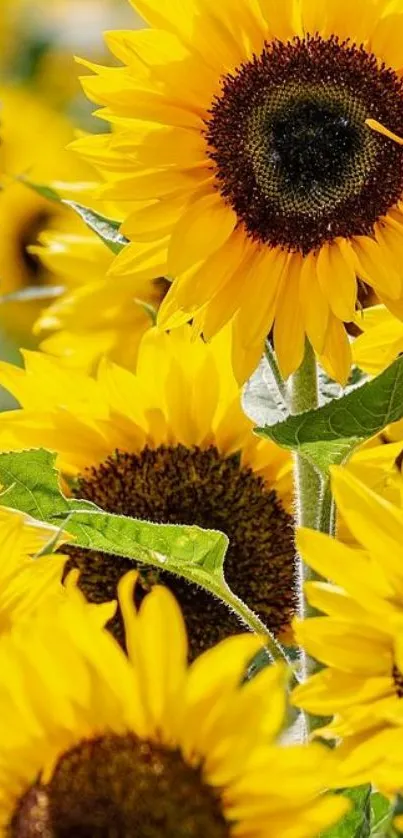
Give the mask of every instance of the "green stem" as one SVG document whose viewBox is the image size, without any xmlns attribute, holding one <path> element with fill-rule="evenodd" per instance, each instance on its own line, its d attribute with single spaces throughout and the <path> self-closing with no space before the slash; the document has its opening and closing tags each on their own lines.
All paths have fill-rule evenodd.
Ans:
<svg viewBox="0 0 403 838">
<path fill-rule="evenodd" d="M 273 348 L 268 338 L 265 344 L 265 356 L 271 369 L 272 374 L 280 396 L 285 407 L 288 407 L 288 402 L 289 400 L 286 385 L 281 375 Z"/>
<path fill-rule="evenodd" d="M 292 679 L 294 686 L 298 681 L 292 661 L 288 657 L 282 646 L 256 614 L 238 597 L 234 594 L 224 581 L 215 583 L 211 578 L 208 581 L 208 589 L 228 605 L 243 621 L 251 631 L 259 635 L 265 644 L 268 653 L 274 662 L 281 661 L 287 665 L 293 673 Z"/>
<path fill-rule="evenodd" d="M 319 473 L 309 460 L 297 453 L 295 457 L 295 464 L 296 526 L 317 529 L 324 500 L 327 510 L 329 507 L 329 499 Z M 301 366 L 293 376 L 291 384 L 291 407 L 293 415 L 314 409 L 318 406 L 318 382 L 316 360 L 313 350 L 307 341 L 304 359 Z M 303 619 L 314 615 L 315 611 L 309 606 L 304 593 L 305 583 L 318 578 L 316 573 L 303 561 L 302 557 L 298 557 L 299 618 Z M 318 667 L 318 662 L 311 658 L 302 649 L 300 660 L 302 679 L 306 680 Z M 320 724 L 318 720 L 306 714 L 305 721 L 307 734 Z"/>
<path fill-rule="evenodd" d="M 335 512 L 336 513 L 334 500 L 331 490 L 330 478 L 328 477 L 323 479 L 322 486 L 322 491 L 319 516 L 318 521 L 318 530 L 333 536 L 335 536 L 336 522 Z"/>
<path fill-rule="evenodd" d="M 317 529 L 319 504 L 322 492 L 320 475 L 316 469 L 306 458 L 297 453 L 295 464 L 296 514 L 296 525 Z M 291 384 L 291 411 L 294 416 L 318 407 L 318 385 L 316 361 L 312 347 L 307 342 L 303 363 L 293 376 Z"/>
</svg>

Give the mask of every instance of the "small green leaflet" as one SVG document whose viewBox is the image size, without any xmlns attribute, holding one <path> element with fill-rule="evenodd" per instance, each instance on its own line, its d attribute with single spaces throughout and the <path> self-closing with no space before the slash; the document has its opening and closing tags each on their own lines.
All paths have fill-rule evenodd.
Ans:
<svg viewBox="0 0 403 838">
<path fill-rule="evenodd" d="M 65 199 L 53 188 L 49 186 L 32 182 L 27 178 L 21 175 L 18 180 L 47 200 L 68 206 L 81 217 L 85 224 L 100 237 L 108 248 L 116 255 L 129 243 L 127 239 L 119 233 L 121 222 L 109 218 L 99 213 L 92 209 L 74 201 Z"/>
<path fill-rule="evenodd" d="M 126 557 L 178 573 L 191 581 L 197 582 L 215 593 L 219 587 L 224 588 L 223 566 L 228 540 L 224 534 L 211 530 L 204 530 L 196 526 L 161 525 L 104 512 L 90 502 L 66 498 L 61 492 L 55 467 L 55 455 L 41 449 L 21 452 L 0 454 L 0 482 L 6 490 L 0 496 L 0 504 L 24 512 L 39 520 L 61 527 L 75 537 L 77 546 Z"/>
<path fill-rule="evenodd" d="M 87 226 L 99 236 L 110 250 L 116 255 L 129 243 L 127 239 L 119 233 L 119 230 L 121 222 L 116 221 L 105 216 L 91 209 L 71 200 L 64 200 L 63 203 L 70 207 L 80 216 Z"/>
<path fill-rule="evenodd" d="M 344 789 L 341 793 L 351 801 L 352 807 L 348 813 L 335 825 L 321 834 L 321 838 L 370 838 L 371 832 L 371 809 L 370 805 L 371 789 L 371 785 L 366 785 L 348 789 Z"/>
<path fill-rule="evenodd" d="M 320 405 L 326 404 L 336 398 L 340 398 L 349 393 L 362 386 L 365 382 L 370 380 L 369 376 L 358 367 L 354 366 L 351 371 L 350 377 L 344 388 L 336 382 L 331 380 L 320 367 L 318 371 L 319 401 Z"/>
<path fill-rule="evenodd" d="M 378 792 L 376 792 L 371 795 L 371 838 L 383 838 L 387 835 L 393 819 L 393 806 L 388 799 Z"/>
<path fill-rule="evenodd" d="M 62 199 L 56 190 L 49 186 L 42 184 L 38 184 L 34 182 L 29 180 L 26 176 L 21 175 L 16 179 L 45 199 L 55 203 L 62 203 Z"/>
<path fill-rule="evenodd" d="M 385 372 L 349 393 L 317 409 L 289 417 L 284 421 L 256 429 L 257 434 L 273 440 L 282 447 L 296 451 L 307 458 L 322 472 L 326 472 L 331 464 L 344 462 L 357 445 L 379 432 L 387 425 L 403 418 L 403 357 L 397 359 Z"/>
</svg>

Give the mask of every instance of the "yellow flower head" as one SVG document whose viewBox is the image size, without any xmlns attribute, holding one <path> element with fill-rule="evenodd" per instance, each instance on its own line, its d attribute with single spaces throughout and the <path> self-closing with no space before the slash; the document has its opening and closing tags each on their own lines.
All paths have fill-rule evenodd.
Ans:
<svg viewBox="0 0 403 838">
<path fill-rule="evenodd" d="M 153 310 L 157 310 L 169 284 L 164 279 L 146 280 L 136 277 L 123 277 L 118 282 L 107 274 L 114 257 L 112 253 L 97 236 L 84 230 L 78 234 L 49 231 L 40 236 L 38 245 L 30 248 L 30 253 L 38 257 L 43 267 L 55 275 L 63 286 L 69 289 L 59 299 L 44 310 L 35 325 L 35 332 L 42 335 L 46 331 L 55 333 L 41 341 L 41 349 L 60 358 L 70 367 L 92 370 L 103 355 L 122 365 L 134 369 L 141 336 L 151 327 Z"/>
<path fill-rule="evenodd" d="M 23 617 L 30 616 L 47 603 L 56 602 L 62 591 L 61 579 L 66 557 L 61 555 L 48 555 L 38 556 L 57 535 L 57 528 L 43 524 L 15 511 L 0 507 L 0 634 L 8 630 Z M 60 538 L 59 543 L 66 541 L 66 538 Z"/>
<path fill-rule="evenodd" d="M 259 647 L 259 640 L 248 635 L 229 638 L 186 668 L 187 644 L 184 625 L 178 606 L 168 590 L 157 585 L 146 597 L 137 613 L 133 605 L 133 585 L 136 573 L 127 574 L 120 583 L 120 603 L 124 615 L 128 656 L 124 655 L 113 639 L 89 618 L 88 609 L 79 598 L 64 604 L 57 618 L 32 621 L 28 638 L 17 632 L 0 644 L 0 826 L 1 834 L 18 838 L 32 834 L 43 836 L 112 835 L 119 828 L 119 835 L 153 838 L 242 838 L 265 838 L 271 834 L 279 838 L 310 838 L 338 819 L 347 808 L 345 799 L 319 794 L 335 782 L 335 758 L 321 745 L 281 746 L 275 742 L 284 720 L 284 672 L 282 667 L 267 668 L 252 681 L 240 687 L 245 667 Z"/>
<path fill-rule="evenodd" d="M 25 371 L 4 363 L 0 365 L 0 381 L 18 399 L 22 408 L 0 416 L 0 447 L 10 450 L 40 446 L 57 451 L 58 463 L 64 475 L 70 477 L 72 493 L 93 502 L 107 511 L 164 523 L 194 524 L 226 532 L 231 542 L 224 569 L 229 586 L 278 634 L 289 625 L 295 603 L 293 532 L 288 507 L 291 488 L 290 456 L 272 443 L 258 439 L 253 432 L 253 424 L 242 411 L 239 388 L 231 370 L 231 332 L 225 329 L 209 344 L 193 337 L 188 325 L 167 335 L 153 328 L 146 333 L 140 345 L 136 375 L 104 359 L 95 378 L 66 368 L 58 361 L 40 353 L 25 352 Z M 209 595 L 165 573 L 161 575 L 175 589 L 188 620 L 193 653 L 240 628 L 235 616 Z M 131 566 L 129 561 L 67 547 L 81 569 L 80 584 L 89 596 L 108 600 L 119 576 Z M 146 590 L 154 580 L 155 572 L 142 570 L 142 581 Z"/>
<path fill-rule="evenodd" d="M 370 736 L 372 728 L 386 727 L 391 723 L 400 725 L 403 721 L 403 663 L 401 637 L 403 621 L 403 568 L 401 558 L 401 547 L 403 536 L 403 512 L 370 490 L 344 469 L 334 468 L 332 484 L 337 506 L 358 546 L 353 548 L 323 534 L 301 528 L 297 536 L 297 546 L 306 563 L 329 582 L 314 582 L 306 584 L 306 594 L 311 605 L 324 615 L 310 618 L 295 625 L 297 639 L 309 654 L 325 665 L 324 669 L 296 688 L 293 696 L 295 704 L 322 716 L 335 715 L 335 720 L 321 730 L 322 735 L 331 737 L 361 734 Z"/>
<path fill-rule="evenodd" d="M 73 136 L 73 129 L 67 120 L 27 91 L 1 86 L 0 94 L 0 296 L 30 289 L 34 286 L 47 286 L 56 283 L 52 271 L 42 267 L 30 247 L 36 243 L 42 231 L 55 227 L 64 231 L 80 229 L 81 223 L 69 209 L 47 200 L 17 180 L 25 176 L 34 183 L 45 184 L 52 180 L 87 180 L 91 173 L 86 165 L 78 164 L 77 157 L 64 149 Z M 11 302 L 1 301 L 0 314 L 2 326 L 14 337 L 27 339 L 33 322 L 43 304 L 37 301 Z"/>
<path fill-rule="evenodd" d="M 372 287 L 389 308 L 400 307 L 403 294 L 400 268 L 403 245 L 403 147 L 366 124 L 372 118 L 402 136 L 403 93 L 401 84 L 403 17 L 403 3 L 379 0 L 283 0 L 190 0 L 162 3 L 158 0 L 131 0 L 153 29 L 106 33 L 110 49 L 125 66 L 118 68 L 90 67 L 96 74 L 82 80 L 88 97 L 104 106 L 100 113 L 115 125 L 114 135 L 80 139 L 77 148 L 100 169 L 107 181 L 102 194 L 118 202 L 126 216 L 122 229 L 132 243 L 118 258 L 113 269 L 116 275 L 147 270 L 150 277 L 165 273 L 176 279 L 160 311 L 159 324 L 167 329 L 191 319 L 208 340 L 232 318 L 235 336 L 234 360 L 237 377 L 243 380 L 258 361 L 265 336 L 272 328 L 281 371 L 286 378 L 302 361 L 306 334 L 328 372 L 342 383 L 347 379 L 352 358 L 344 324 L 354 320 L 358 278 Z"/>
</svg>

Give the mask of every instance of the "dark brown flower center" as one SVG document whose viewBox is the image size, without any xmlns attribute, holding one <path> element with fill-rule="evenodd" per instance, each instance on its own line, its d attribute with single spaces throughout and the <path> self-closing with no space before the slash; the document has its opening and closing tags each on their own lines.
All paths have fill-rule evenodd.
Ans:
<svg viewBox="0 0 403 838">
<path fill-rule="evenodd" d="M 230 838 L 230 826 L 223 815 L 219 793 L 204 782 L 201 769 L 191 767 L 185 763 L 180 753 L 137 738 L 134 734 L 118 735 L 109 734 L 93 740 L 83 742 L 59 758 L 49 785 L 32 787 L 22 798 L 6 833 L 11 838 L 208 838 Z"/>
<path fill-rule="evenodd" d="M 225 563 L 225 576 L 232 590 L 255 611 L 277 635 L 289 625 L 296 604 L 293 535 L 290 516 L 284 511 L 275 494 L 253 470 L 242 466 L 238 455 L 223 457 L 213 445 L 207 449 L 178 445 L 145 448 L 138 455 L 118 451 L 99 467 L 93 469 L 79 480 L 75 491 L 77 496 L 90 500 L 107 511 L 161 523 L 192 524 L 223 531 L 229 538 L 230 544 Z M 170 573 L 147 568 L 142 565 L 139 598 L 158 579 L 170 587 L 180 602 L 188 628 L 192 658 L 228 635 L 239 632 L 243 628 L 233 613 L 212 595 Z M 91 601 L 104 601 L 116 595 L 116 582 L 133 564 L 128 560 L 80 550 L 68 546 L 64 548 L 72 558 L 67 567 L 79 566 L 81 571 L 80 584 Z M 111 627 L 118 639 L 124 640 L 119 614 Z"/>
<path fill-rule="evenodd" d="M 400 671 L 396 664 L 394 665 L 392 671 L 392 676 L 395 688 L 396 693 L 399 698 L 403 698 L 403 675 Z"/>
<path fill-rule="evenodd" d="M 222 91 L 213 102 L 206 131 L 209 152 L 216 165 L 217 186 L 225 199 L 231 204 L 251 237 L 259 242 L 306 254 L 339 236 L 372 235 L 375 223 L 400 199 L 403 189 L 403 152 L 401 147 L 370 130 L 365 123 L 366 118 L 374 118 L 400 135 L 403 131 L 403 88 L 401 79 L 361 47 L 337 39 L 306 36 L 284 43 L 277 41 L 266 44 L 260 56 L 241 66 L 222 80 Z"/>
</svg>

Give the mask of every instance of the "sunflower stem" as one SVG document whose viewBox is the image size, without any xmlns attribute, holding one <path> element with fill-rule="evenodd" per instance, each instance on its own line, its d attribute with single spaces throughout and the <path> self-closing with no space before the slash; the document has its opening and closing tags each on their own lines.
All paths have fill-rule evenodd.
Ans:
<svg viewBox="0 0 403 838">
<path fill-rule="evenodd" d="M 317 529 L 331 519 L 331 500 L 328 489 L 317 470 L 307 458 L 297 453 L 295 456 L 294 473 L 296 504 L 296 527 L 305 527 Z M 291 411 L 295 415 L 318 407 L 318 380 L 316 360 L 313 350 L 306 341 L 305 355 L 302 365 L 293 376 L 291 383 Z M 311 581 L 318 577 L 305 563 L 300 555 L 297 559 L 298 568 L 299 617 L 304 620 L 315 613 L 307 601 L 304 590 L 306 582 Z M 318 663 L 301 649 L 300 658 L 300 671 L 302 679 L 305 680 L 318 669 Z M 304 713 L 305 721 L 305 730 L 307 735 L 320 724 L 319 719 Z"/>
<path fill-rule="evenodd" d="M 313 465 L 304 457 L 297 452 L 295 462 L 296 517 L 296 525 L 316 529 L 318 525 L 318 509 L 322 491 L 320 475 Z M 316 361 L 312 347 L 306 342 L 305 356 L 302 364 L 292 377 L 291 386 L 291 413 L 295 415 L 318 408 L 318 381 Z M 307 568 L 303 575 L 310 573 Z"/>
<path fill-rule="evenodd" d="M 288 666 L 292 674 L 291 678 L 292 686 L 296 685 L 299 680 L 295 672 L 295 667 L 282 646 L 256 614 L 236 595 L 234 594 L 225 582 L 217 584 L 216 590 L 211 578 L 209 581 L 209 590 L 214 593 L 230 607 L 243 621 L 251 631 L 261 636 L 269 656 L 274 662 L 281 661 Z"/>
<path fill-rule="evenodd" d="M 282 377 L 273 348 L 268 338 L 265 344 L 265 356 L 270 368 L 279 394 L 285 407 L 288 407 L 288 402 L 289 400 L 286 385 Z"/>
<path fill-rule="evenodd" d="M 336 522 L 336 514 L 335 505 L 331 489 L 330 478 L 323 478 L 322 487 L 322 492 L 319 512 L 318 523 L 317 527 L 319 531 L 335 536 Z"/>
</svg>

